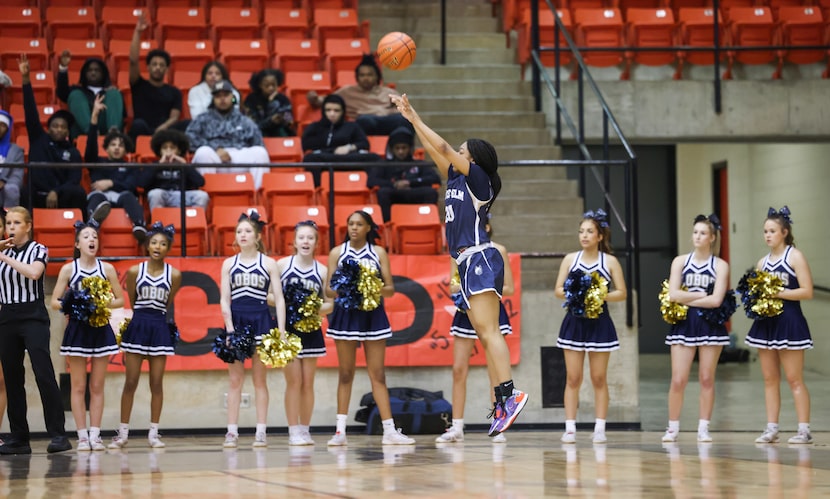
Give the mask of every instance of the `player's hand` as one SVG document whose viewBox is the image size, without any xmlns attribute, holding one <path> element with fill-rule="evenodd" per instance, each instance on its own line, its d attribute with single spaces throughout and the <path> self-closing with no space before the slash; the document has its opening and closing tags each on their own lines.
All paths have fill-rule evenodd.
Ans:
<svg viewBox="0 0 830 499">
<path fill-rule="evenodd" d="M 19 72 L 21 73 L 21 77 L 27 79 L 29 78 L 30 70 L 30 66 L 27 55 L 23 52 L 18 59 Z"/>
<path fill-rule="evenodd" d="M 63 67 L 68 67 L 71 61 L 71 53 L 69 50 L 65 49 L 61 52 L 59 60 L 59 65 Z"/>
</svg>

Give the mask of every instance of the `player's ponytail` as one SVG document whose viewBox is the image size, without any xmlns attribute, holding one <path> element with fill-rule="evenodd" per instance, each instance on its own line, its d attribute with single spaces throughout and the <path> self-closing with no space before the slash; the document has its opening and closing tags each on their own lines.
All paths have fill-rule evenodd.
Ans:
<svg viewBox="0 0 830 499">
<path fill-rule="evenodd" d="M 489 203 L 491 207 L 500 192 L 502 185 L 498 171 L 498 157 L 495 149 L 493 145 L 485 140 L 472 138 L 467 140 L 467 149 L 472 157 L 474 163 L 480 166 L 488 175 L 493 191 L 493 196 Z"/>
</svg>

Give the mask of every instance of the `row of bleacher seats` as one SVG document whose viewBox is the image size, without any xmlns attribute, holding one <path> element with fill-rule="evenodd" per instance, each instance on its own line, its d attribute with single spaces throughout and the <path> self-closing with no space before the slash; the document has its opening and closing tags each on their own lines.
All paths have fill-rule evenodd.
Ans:
<svg viewBox="0 0 830 499">
<path fill-rule="evenodd" d="M 623 12 L 615 8 L 584 8 L 558 11 L 559 18 L 579 47 L 647 48 L 674 47 L 666 51 L 598 51 L 581 53 L 588 66 L 605 67 L 625 64 L 621 79 L 628 79 L 630 67 L 633 63 L 652 66 L 677 64 L 675 79 L 681 79 L 683 64 L 714 64 L 714 53 L 704 51 L 682 50 L 686 47 L 714 47 L 713 25 L 715 10 L 705 8 L 680 8 L 676 18 L 672 10 L 663 8 L 630 8 Z M 739 47 L 784 45 L 797 46 L 821 46 L 830 44 L 830 15 L 826 19 L 818 7 L 782 6 L 775 13 L 768 7 L 734 7 L 719 14 L 721 45 Z M 723 78 L 730 79 L 733 63 L 752 64 L 778 64 L 772 79 L 780 79 L 783 63 L 802 64 L 830 63 L 830 49 L 799 50 L 761 50 L 755 51 L 725 50 L 722 55 L 728 66 Z M 530 61 L 530 13 L 526 11 L 522 22 L 518 27 L 518 59 L 523 66 Z M 546 10 L 539 13 L 540 31 L 540 46 L 552 47 L 554 43 L 554 20 L 552 11 Z M 560 47 L 565 49 L 560 56 L 560 65 L 570 64 L 571 56 L 564 38 L 560 35 Z M 547 66 L 554 67 L 554 53 L 542 54 L 542 62 Z M 824 78 L 830 76 L 830 71 L 825 70 Z"/>
<path fill-rule="evenodd" d="M 213 7 L 225 7 L 248 8 L 260 13 L 265 7 L 297 8 L 310 12 L 317 8 L 350 8 L 357 9 L 359 0 L 4 0 L 3 4 L 9 6 L 39 8 L 41 12 L 50 7 L 91 7 L 97 15 L 100 15 L 104 7 L 135 7 L 146 8 L 151 14 L 155 14 L 157 6 L 194 7 L 209 9 Z"/>
</svg>

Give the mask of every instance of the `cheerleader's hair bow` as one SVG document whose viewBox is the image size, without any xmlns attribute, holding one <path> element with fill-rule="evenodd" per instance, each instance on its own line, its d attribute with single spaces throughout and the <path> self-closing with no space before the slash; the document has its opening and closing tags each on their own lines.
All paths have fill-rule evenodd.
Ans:
<svg viewBox="0 0 830 499">
<path fill-rule="evenodd" d="M 77 220 L 74 224 L 76 235 L 84 229 L 88 227 L 93 229 L 97 232 L 99 231 L 100 225 L 95 219 L 91 219 L 88 222 L 78 221 Z"/>
<path fill-rule="evenodd" d="M 159 221 L 155 221 L 150 227 L 148 231 L 148 239 L 156 234 L 162 234 L 171 242 L 173 241 L 175 233 L 175 229 L 172 224 L 165 226 Z"/>
<path fill-rule="evenodd" d="M 605 211 L 601 209 L 597 209 L 596 211 L 591 210 L 584 213 L 583 218 L 586 219 L 591 219 L 598 223 L 601 228 L 608 228 L 609 226 L 607 219 L 607 215 Z"/>
<path fill-rule="evenodd" d="M 790 217 L 791 213 L 789 208 L 785 204 L 781 209 L 777 211 L 772 207 L 769 208 L 767 218 L 772 218 L 770 217 L 778 216 L 784 219 L 787 223 L 791 225 L 794 223 Z"/>
<path fill-rule="evenodd" d="M 695 217 L 694 221 L 695 225 L 696 223 L 708 221 L 718 231 L 722 230 L 721 222 L 717 216 L 713 213 L 708 216 L 701 214 Z"/>
<path fill-rule="evenodd" d="M 255 210 L 251 210 L 250 213 L 242 213 L 237 221 L 239 222 L 247 220 L 253 223 L 259 230 L 261 232 L 263 231 L 266 224 L 265 220 L 261 220 L 260 214 Z"/>
</svg>

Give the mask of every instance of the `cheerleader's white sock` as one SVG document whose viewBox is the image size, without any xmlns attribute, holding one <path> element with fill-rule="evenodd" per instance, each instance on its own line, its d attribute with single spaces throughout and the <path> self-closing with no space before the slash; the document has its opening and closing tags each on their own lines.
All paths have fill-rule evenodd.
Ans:
<svg viewBox="0 0 830 499">
<path fill-rule="evenodd" d="M 93 441 L 100 438 L 100 434 L 101 430 L 100 427 L 90 427 L 89 431 L 89 435 L 90 441 Z"/>
<path fill-rule="evenodd" d="M 565 420 L 565 432 L 568 433 L 575 433 L 576 431 L 576 424 L 575 420 Z"/>
<path fill-rule="evenodd" d="M 394 421 L 391 417 L 390 419 L 382 420 L 382 425 L 384 434 L 395 433 L 396 431 L 394 423 Z"/>
<path fill-rule="evenodd" d="M 259 434 L 261 433 L 264 434 L 267 432 L 267 424 L 263 423 L 258 423 L 256 426 L 256 433 Z"/>
<path fill-rule="evenodd" d="M 597 433 L 604 433 L 606 430 L 606 420 L 604 419 L 596 418 L 595 421 L 595 427 L 594 432 Z"/>
<path fill-rule="evenodd" d="M 159 427 L 158 423 L 153 423 L 151 422 L 149 426 L 148 437 L 148 438 L 152 439 L 154 437 L 158 437 L 158 433 Z"/>
<path fill-rule="evenodd" d="M 348 416 L 347 414 L 336 414 L 336 432 L 345 435 L 346 429 L 346 424 Z"/>
<path fill-rule="evenodd" d="M 238 424 L 229 424 L 227 427 L 227 432 L 232 434 L 234 435 L 238 435 Z"/>
<path fill-rule="evenodd" d="M 78 440 L 87 440 L 89 439 L 89 435 L 88 431 L 85 427 L 84 429 L 79 429 L 77 430 Z"/>
</svg>

